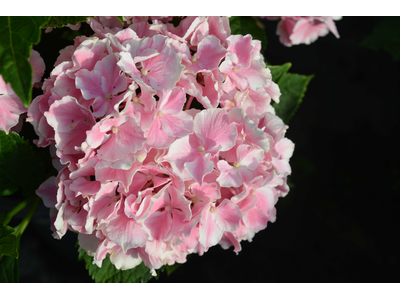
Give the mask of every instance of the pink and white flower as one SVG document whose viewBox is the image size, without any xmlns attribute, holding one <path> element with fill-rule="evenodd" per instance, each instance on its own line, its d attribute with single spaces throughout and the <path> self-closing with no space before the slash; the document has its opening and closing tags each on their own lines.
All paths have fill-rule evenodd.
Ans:
<svg viewBox="0 0 400 300">
<path fill-rule="evenodd" d="M 132 269 L 143 262 L 153 274 L 165 264 L 184 263 L 188 254 L 195 253 L 201 255 L 211 247 L 219 244 L 225 249 L 233 246 L 236 253 L 240 252 L 242 240 L 251 240 L 256 233 L 275 220 L 275 205 L 278 198 L 286 195 L 289 190 L 286 179 L 291 172 L 289 161 L 295 146 L 285 135 L 287 127 L 274 112 L 270 101 L 279 102 L 280 88 L 275 84 L 260 52 L 261 44 L 249 35 L 231 35 L 228 17 L 186 17 L 173 25 L 170 17 L 124 17 L 124 25 L 114 18 L 97 17 L 87 20 L 95 33 L 92 37 L 77 37 L 74 44 L 61 51 L 50 77 L 44 81 L 42 88 L 44 94 L 35 98 L 28 112 L 29 119 L 39 137 L 35 144 L 41 147 L 52 146 L 59 174 L 45 182 L 37 192 L 51 211 L 52 229 L 56 238 L 61 238 L 69 229 L 78 232 L 80 245 L 100 268 L 107 255 L 118 270 Z M 4 95 L 12 98 L 9 88 L 3 85 Z M 193 103 L 202 110 L 190 108 Z"/>
<path fill-rule="evenodd" d="M 327 16 L 313 17 L 309 16 L 305 17 L 295 16 L 290 17 L 288 16 L 282 16 L 277 26 L 277 34 L 279 35 L 281 43 L 289 47 L 293 45 L 304 44 L 311 44 L 320 37 L 327 35 L 330 31 L 334 34 L 336 38 L 340 38 L 334 21 L 342 19 L 339 17 L 333 17 Z"/>
</svg>

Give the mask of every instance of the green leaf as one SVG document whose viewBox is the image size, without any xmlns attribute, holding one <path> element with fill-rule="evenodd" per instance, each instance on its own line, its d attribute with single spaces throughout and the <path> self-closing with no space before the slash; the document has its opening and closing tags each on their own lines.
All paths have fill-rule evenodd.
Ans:
<svg viewBox="0 0 400 300">
<path fill-rule="evenodd" d="M 2 255 L 0 257 L 0 283 L 18 283 L 19 281 L 19 266 L 18 259 L 10 256 L 6 256 Z M 21 235 L 17 238 L 17 251 L 19 248 Z"/>
<path fill-rule="evenodd" d="M 268 65 L 267 68 L 269 68 L 271 72 L 272 77 L 272 81 L 278 84 L 283 75 L 287 73 L 287 71 L 291 68 L 292 64 L 289 62 L 282 65 L 274 66 Z"/>
<path fill-rule="evenodd" d="M 47 21 L 48 17 L 42 17 L 38 16 L 32 17 L 25 16 L 21 17 L 15 16 L 0 16 L 0 73 L 6 83 L 10 82 L 11 86 L 16 94 L 19 96 L 23 104 L 28 107 L 32 99 L 32 82 L 33 70 L 31 65 L 28 60 L 31 52 L 32 44 L 37 44 L 40 40 L 41 30 L 41 26 Z"/>
<path fill-rule="evenodd" d="M 84 260 L 86 268 L 89 272 L 89 275 L 94 279 L 96 283 L 133 283 L 146 282 L 153 278 L 148 267 L 145 266 L 143 262 L 139 265 L 132 269 L 126 270 L 118 270 L 111 262 L 108 256 L 104 259 L 102 263 L 102 267 L 100 268 L 93 264 L 93 257 L 89 256 L 84 249 L 79 247 L 78 252 L 79 253 L 78 260 Z"/>
<path fill-rule="evenodd" d="M 42 159 L 31 147 L 28 142 L 21 137 L 17 133 L 12 132 L 8 135 L 3 131 L 0 130 L 0 196 L 9 195 L 18 189 L 22 188 L 24 195 L 28 196 L 32 194 L 46 178 L 44 178 L 44 168 Z"/>
<path fill-rule="evenodd" d="M 19 281 L 19 274 L 18 259 L 8 256 L 0 256 L 0 283 L 18 283 Z"/>
<path fill-rule="evenodd" d="M 360 45 L 367 48 L 377 51 L 382 49 L 392 55 L 392 59 L 395 61 L 400 61 L 400 17 L 384 17 L 382 21 L 375 26 L 372 33 L 363 39 Z"/>
<path fill-rule="evenodd" d="M 180 266 L 183 264 L 176 263 L 170 266 L 171 265 L 165 265 L 165 268 L 168 276 Z"/>
<path fill-rule="evenodd" d="M 255 19 L 251 17 L 247 16 L 233 16 L 229 18 L 229 21 L 232 35 L 240 34 L 244 36 L 250 33 L 253 38 L 261 41 L 261 48 L 262 46 L 261 52 L 264 52 L 267 43 L 267 39 L 266 35 L 265 30 L 260 27 Z"/>
<path fill-rule="evenodd" d="M 124 23 L 124 21 L 122 16 L 115 16 L 116 18 L 120 20 L 123 25 Z"/>
<path fill-rule="evenodd" d="M 287 124 L 298 108 L 301 103 L 310 80 L 315 76 L 313 75 L 308 76 L 296 74 L 286 73 L 280 78 L 279 82 L 279 86 L 281 94 L 279 103 L 275 103 L 274 106 L 277 115 Z"/>
<path fill-rule="evenodd" d="M 1 224 L 0 227 L 0 255 L 9 256 L 16 258 L 18 258 L 18 251 L 17 238 L 15 234 L 14 233 L 14 229 L 11 227 Z"/>
<path fill-rule="evenodd" d="M 45 28 L 61 28 L 67 25 L 76 25 L 80 22 L 86 22 L 87 18 L 90 18 L 86 16 L 51 16 L 53 17 L 49 17 L 48 21 L 42 26 Z"/>
</svg>

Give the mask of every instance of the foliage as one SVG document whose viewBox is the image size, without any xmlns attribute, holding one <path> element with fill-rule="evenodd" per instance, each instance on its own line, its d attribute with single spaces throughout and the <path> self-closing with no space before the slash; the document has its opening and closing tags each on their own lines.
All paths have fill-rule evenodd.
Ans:
<svg viewBox="0 0 400 300">
<path fill-rule="evenodd" d="M 0 227 L 0 255 L 10 256 L 18 259 L 17 239 L 16 235 L 14 233 L 14 229 L 11 227 L 1 224 Z"/>
<path fill-rule="evenodd" d="M 30 56 L 32 45 L 39 43 L 41 34 L 41 26 L 47 21 L 49 17 L 22 17 L 12 16 L 6 17 L 2 16 L 0 19 L 0 72 L 5 82 L 10 82 L 13 89 L 20 98 L 23 104 L 28 107 L 32 99 L 32 76 L 33 72 L 32 67 L 28 60 Z"/>
<path fill-rule="evenodd" d="M 281 94 L 279 103 L 275 103 L 274 106 L 276 114 L 282 119 L 285 124 L 288 124 L 290 120 L 293 116 L 297 110 L 303 99 L 308 85 L 310 81 L 314 75 L 308 75 L 310 76 L 295 74 L 287 73 L 287 72 L 291 66 L 291 63 L 286 63 L 280 66 L 267 66 L 271 71 L 273 81 L 277 83 L 279 86 Z"/>
<path fill-rule="evenodd" d="M 89 272 L 89 274 L 93 279 L 97 283 L 132 283 L 147 282 L 153 277 L 150 272 L 149 268 L 145 266 L 143 262 L 139 265 L 132 269 L 126 270 L 118 270 L 111 262 L 108 256 L 103 260 L 101 269 L 93 263 L 93 257 L 89 256 L 84 249 L 79 247 L 78 252 L 79 253 L 78 260 L 84 260 L 86 268 Z"/>
<path fill-rule="evenodd" d="M 400 18 L 396 17 L 384 17 L 382 21 L 378 24 L 374 28 L 372 33 L 363 39 L 360 45 L 375 51 L 383 50 L 391 54 L 394 61 L 400 61 Z"/>
<path fill-rule="evenodd" d="M 69 25 L 76 25 L 80 22 L 85 22 L 88 17 L 86 16 L 81 16 L 77 17 L 73 16 L 53 16 L 48 18 L 48 21 L 41 27 L 48 28 L 60 28 Z"/>
<path fill-rule="evenodd" d="M 0 17 L 0 73 L 6 82 L 10 82 L 13 89 L 20 98 L 23 104 L 28 107 L 32 100 L 32 67 L 28 61 L 32 46 L 40 42 L 42 28 L 58 28 L 68 25 L 75 25 L 80 22 L 84 22 L 88 17 L 16 17 Z M 0 129 L 0 196 L 8 196 L 21 188 L 25 197 L 32 197 L 39 186 L 46 178 L 45 169 L 42 158 L 37 149 L 32 149 L 28 141 L 13 131 L 8 135 Z M 14 228 L 7 226 L 13 215 L 24 207 L 27 201 L 11 214 L 0 213 L 0 282 L 18 282 L 18 253 L 21 234 L 27 225 L 36 208 L 37 202 L 33 205 L 28 218 L 25 218 L 21 226 Z M 287 73 L 292 63 L 287 63 L 280 66 L 268 66 L 271 71 L 273 81 L 279 85 L 281 92 L 280 103 L 274 106 L 277 114 L 287 124 L 301 103 L 308 85 L 313 75 L 309 76 Z M 143 263 L 130 270 L 118 270 L 111 262 L 109 257 L 103 260 L 101 269 L 93 263 L 93 257 L 89 256 L 80 246 L 78 252 L 78 259 L 84 261 L 87 270 L 95 282 L 110 283 L 147 282 L 153 278 L 148 267 Z M 264 51 L 267 43 L 265 32 L 253 17 L 230 17 L 230 25 L 232 34 L 251 34 L 253 38 L 262 41 L 262 51 Z M 169 276 L 180 264 L 169 265 L 163 266 L 158 272 L 166 271 Z M 123 23 L 123 17 L 116 17 Z"/>
<path fill-rule="evenodd" d="M 34 193 L 37 188 L 44 180 L 44 167 L 41 159 L 37 152 L 33 150 L 27 141 L 16 133 L 12 131 L 8 136 L 4 131 L 0 131 L 0 196 L 4 196 L 9 195 L 21 188 L 26 196 Z"/>
</svg>

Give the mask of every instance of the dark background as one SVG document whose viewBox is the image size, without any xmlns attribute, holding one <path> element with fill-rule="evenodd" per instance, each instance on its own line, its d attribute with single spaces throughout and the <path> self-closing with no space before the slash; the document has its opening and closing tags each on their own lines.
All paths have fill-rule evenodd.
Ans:
<svg viewBox="0 0 400 300">
<path fill-rule="evenodd" d="M 399 127 L 399 63 L 393 61 L 391 55 L 383 51 L 376 52 L 360 46 L 361 42 L 383 18 L 381 17 L 345 17 L 336 23 L 341 39 L 337 39 L 331 33 L 310 45 L 283 46 L 275 33 L 277 22 L 262 20 L 268 39 L 265 57 L 269 64 L 278 65 L 288 62 L 293 63 L 290 72 L 307 75 L 314 74 L 299 110 L 290 122 L 286 136 L 296 144 L 292 159 L 291 192 L 284 198 L 280 198 L 277 204 L 277 221 L 255 235 L 253 242 L 242 241 L 242 251 L 237 255 L 231 249 L 223 250 L 218 244 L 202 256 L 190 255 L 187 262 L 170 275 L 162 274 L 158 282 L 399 282 L 399 210 L 400 171 L 398 151 Z M 20 256 L 20 282 L 92 282 L 82 262 L 78 262 L 75 244 L 76 235 L 70 232 L 60 240 L 54 240 L 49 229 L 48 210 L 42 204 L 22 237 Z M 33 47 L 51 62 L 45 65 L 51 66 L 59 53 L 51 54 L 49 44 L 59 32 L 54 31 L 43 35 L 41 44 Z M 70 43 L 64 39 L 64 44 L 60 49 Z M 24 217 L 25 210 L 17 216 Z M 10 204 L 9 198 L 2 205 Z"/>
</svg>

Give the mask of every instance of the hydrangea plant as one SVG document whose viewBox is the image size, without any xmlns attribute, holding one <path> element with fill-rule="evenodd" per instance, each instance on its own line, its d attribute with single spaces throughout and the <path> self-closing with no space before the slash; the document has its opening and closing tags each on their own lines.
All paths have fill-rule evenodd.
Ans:
<svg viewBox="0 0 400 300">
<path fill-rule="evenodd" d="M 21 188 L 27 198 L 10 212 L 2 214 L 0 235 L 1 267 L 7 271 L 2 280 L 18 280 L 11 266 L 17 267 L 19 239 L 40 200 L 47 207 L 54 238 L 59 239 L 69 230 L 77 233 L 80 259 L 84 259 L 89 272 L 97 282 L 144 282 L 176 263 L 184 263 L 190 253 L 201 255 L 215 245 L 240 253 L 242 240 L 251 241 L 258 232 L 276 219 L 275 203 L 289 192 L 287 179 L 291 172 L 290 161 L 295 144 L 285 136 L 288 121 L 300 104 L 307 86 L 312 77 L 287 73 L 290 63 L 279 66 L 267 66 L 261 52 L 262 42 L 252 37 L 265 35 L 252 18 L 232 17 L 191 17 L 0 17 L 0 35 L 24 36 L 29 34 L 23 25 L 35 23 L 34 36 L 19 48 L 22 57 L 9 59 L 9 51 L 15 47 L 14 43 L 0 47 L 0 57 L 8 61 L 7 67 L 0 67 L 0 192 L 2 196 L 9 195 Z M 80 22 L 86 22 L 94 32 L 90 36 L 78 35 L 69 46 L 62 49 L 47 78 L 41 81 L 45 68 L 44 61 L 31 45 L 40 42 L 40 32 L 67 25 L 73 30 L 79 30 Z M 338 36 L 332 18 L 310 17 L 301 19 L 282 17 L 278 29 L 281 41 L 286 45 L 311 42 L 329 30 Z M 54 170 L 49 178 L 45 171 L 39 173 L 28 187 L 24 182 L 32 173 L 21 175 L 15 169 L 23 152 L 25 167 L 39 171 L 45 168 L 43 160 L 37 158 L 37 151 L 18 133 L 25 115 L 39 138 L 32 141 L 37 147 L 48 148 Z M 13 228 L 7 225 L 14 214 L 31 203 L 31 210 L 19 226 Z M 32 86 L 41 87 L 42 93 L 31 101 Z M 243 32 L 243 28 L 255 28 L 248 32 Z"/>
</svg>

